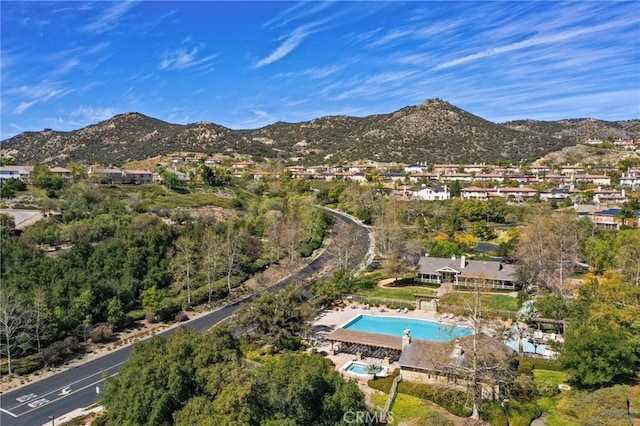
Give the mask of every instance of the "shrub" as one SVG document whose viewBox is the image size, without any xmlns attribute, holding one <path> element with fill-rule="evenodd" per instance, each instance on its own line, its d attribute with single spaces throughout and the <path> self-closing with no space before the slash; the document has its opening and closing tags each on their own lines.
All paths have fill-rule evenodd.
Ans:
<svg viewBox="0 0 640 426">
<path fill-rule="evenodd" d="M 552 397 L 560 393 L 560 389 L 559 389 L 557 384 L 550 382 L 539 382 L 541 383 L 536 383 L 534 389 L 537 396 L 543 396 Z"/>
<path fill-rule="evenodd" d="M 397 368 L 392 374 L 386 377 L 380 378 L 372 379 L 368 381 L 368 386 L 374 389 L 376 389 L 386 393 L 389 393 L 393 382 L 400 372 Z"/>
<path fill-rule="evenodd" d="M 82 348 L 77 338 L 73 336 L 69 336 L 64 339 L 63 342 L 66 346 L 69 352 L 70 353 L 74 353 L 80 351 Z"/>
<path fill-rule="evenodd" d="M 158 315 L 160 321 L 166 322 L 172 320 L 175 316 L 181 309 L 180 305 L 179 305 L 174 301 L 170 300 L 159 310 Z"/>
<path fill-rule="evenodd" d="M 104 342 L 110 340 L 112 336 L 113 332 L 112 325 L 106 323 L 102 323 L 95 326 L 91 333 L 91 338 L 94 343 Z"/>
<path fill-rule="evenodd" d="M 20 375 L 24 375 L 29 374 L 40 369 L 43 365 L 43 357 L 39 354 L 33 354 L 15 360 L 13 364 L 13 369 L 16 374 Z"/>
<path fill-rule="evenodd" d="M 187 313 L 183 311 L 179 311 L 175 316 L 175 321 L 178 322 L 183 322 L 189 319 Z"/>
<path fill-rule="evenodd" d="M 487 421 L 493 426 L 505 426 L 509 425 L 513 426 L 528 425 L 542 414 L 542 409 L 532 402 L 525 402 L 517 400 L 512 400 L 504 403 L 497 401 L 486 401 L 478 408 L 482 419 Z"/>
<path fill-rule="evenodd" d="M 42 350 L 42 357 L 45 364 L 50 365 L 56 365 L 62 362 L 66 355 L 69 348 L 63 341 L 55 341 L 46 348 Z"/>
<path fill-rule="evenodd" d="M 158 321 L 158 317 L 155 312 L 149 312 L 145 314 L 145 319 L 147 323 L 152 324 L 157 322 Z"/>
<path fill-rule="evenodd" d="M 398 387 L 398 392 L 415 396 L 419 398 L 429 400 L 441 406 L 451 413 L 460 417 L 467 417 L 472 414 L 472 409 L 468 406 L 466 396 L 463 392 L 457 391 L 443 387 L 417 383 L 405 382 L 401 382 Z"/>
</svg>

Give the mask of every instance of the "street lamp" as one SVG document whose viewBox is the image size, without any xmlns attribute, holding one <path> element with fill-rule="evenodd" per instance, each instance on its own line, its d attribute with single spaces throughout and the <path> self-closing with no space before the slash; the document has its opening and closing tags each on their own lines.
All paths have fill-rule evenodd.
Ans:
<svg viewBox="0 0 640 426">
<path fill-rule="evenodd" d="M 55 426 L 55 420 L 54 416 L 48 416 L 48 420 L 50 420 L 52 425 L 53 426 Z"/>
</svg>

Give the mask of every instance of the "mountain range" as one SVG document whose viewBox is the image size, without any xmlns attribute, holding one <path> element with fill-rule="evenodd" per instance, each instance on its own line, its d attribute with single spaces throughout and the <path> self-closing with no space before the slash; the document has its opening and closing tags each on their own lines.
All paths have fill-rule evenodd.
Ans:
<svg viewBox="0 0 640 426">
<path fill-rule="evenodd" d="M 640 120 L 610 122 L 592 119 L 574 119 L 555 121 L 522 120 L 497 124 L 472 114 L 439 99 L 431 99 L 418 106 L 409 106 L 394 112 L 363 117 L 329 116 L 298 123 L 279 122 L 254 130 L 234 130 L 207 121 L 184 125 L 169 123 L 134 112 L 125 113 L 75 131 L 63 132 L 46 129 L 42 131 L 25 132 L 0 143 L 0 155 L 13 157 L 19 164 L 45 163 L 50 164 L 86 164 L 119 165 L 152 157 L 180 152 L 249 156 L 255 161 L 279 158 L 286 162 L 313 163 L 337 163 L 343 161 L 428 162 L 432 163 L 505 162 L 532 161 L 549 153 L 590 138 L 611 139 L 640 138 Z"/>
</svg>

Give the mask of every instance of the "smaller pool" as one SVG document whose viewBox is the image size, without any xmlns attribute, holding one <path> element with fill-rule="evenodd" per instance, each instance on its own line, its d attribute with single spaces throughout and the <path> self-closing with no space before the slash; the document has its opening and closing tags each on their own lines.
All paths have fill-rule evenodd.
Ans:
<svg viewBox="0 0 640 426">
<path fill-rule="evenodd" d="M 550 355 L 549 351 L 550 352 L 545 344 L 539 344 L 536 346 L 525 339 L 522 343 L 522 348 L 523 352 L 528 353 L 532 353 L 544 356 Z M 506 341 L 505 344 L 513 349 L 517 352 L 519 349 L 519 340 L 517 339 Z"/>
<path fill-rule="evenodd" d="M 346 364 L 339 370 L 358 376 L 367 377 L 372 377 L 372 374 L 368 370 L 368 364 L 361 362 L 354 361 L 350 361 Z M 389 375 L 388 368 L 382 367 L 381 371 L 377 373 L 377 376 L 383 377 Z"/>
<path fill-rule="evenodd" d="M 344 370 L 354 374 L 361 375 L 370 375 L 370 374 L 367 369 L 368 365 L 355 362 L 351 362 L 347 368 Z"/>
</svg>

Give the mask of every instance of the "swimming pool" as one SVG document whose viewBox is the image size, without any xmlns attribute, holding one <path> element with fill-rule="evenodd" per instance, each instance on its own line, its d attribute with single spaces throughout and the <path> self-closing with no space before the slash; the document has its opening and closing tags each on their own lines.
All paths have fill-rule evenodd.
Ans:
<svg viewBox="0 0 640 426">
<path fill-rule="evenodd" d="M 354 361 L 350 361 L 339 370 L 358 376 L 365 376 L 372 377 L 373 375 L 368 369 L 368 364 L 360 362 Z M 380 377 L 384 377 L 388 375 L 389 371 L 388 367 L 381 367 L 381 369 L 376 375 Z"/>
<path fill-rule="evenodd" d="M 456 338 L 468 336 L 472 334 L 472 330 L 467 327 L 448 325 L 430 321 L 403 317 L 380 317 L 365 315 L 359 315 L 341 327 L 345 329 L 401 337 L 404 333 L 404 329 L 409 329 L 412 338 L 441 342 L 448 342 Z"/>
<path fill-rule="evenodd" d="M 523 340 L 523 353 L 535 353 L 539 355 L 546 356 L 551 355 L 548 350 L 546 344 L 539 344 L 537 347 L 531 343 L 527 340 Z M 505 342 L 505 344 L 513 349 L 517 352 L 519 350 L 519 346 L 518 339 L 513 339 L 515 340 L 510 340 Z"/>
<path fill-rule="evenodd" d="M 368 375 L 370 374 L 367 369 L 368 366 L 365 364 L 355 362 L 351 362 L 344 370 L 358 375 Z"/>
</svg>

